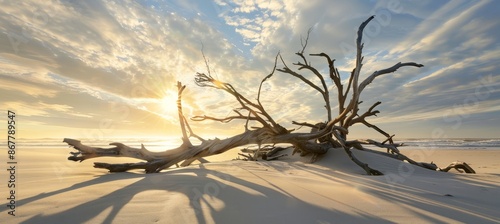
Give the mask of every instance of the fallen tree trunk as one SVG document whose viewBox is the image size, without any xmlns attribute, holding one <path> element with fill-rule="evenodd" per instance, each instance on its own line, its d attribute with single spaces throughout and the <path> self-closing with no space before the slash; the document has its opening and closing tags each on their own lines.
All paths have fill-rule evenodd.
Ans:
<svg viewBox="0 0 500 224">
<path fill-rule="evenodd" d="M 287 143 L 294 145 L 304 151 L 309 151 L 320 154 L 328 152 L 329 146 L 318 144 L 310 143 L 306 140 L 298 140 L 292 135 L 278 135 L 274 137 L 261 138 L 263 129 L 249 130 L 241 134 L 222 140 L 218 139 L 206 140 L 199 145 L 183 144 L 179 147 L 161 152 L 153 152 L 148 150 L 142 145 L 140 149 L 127 146 L 121 143 L 110 143 L 115 147 L 107 148 L 93 147 L 82 144 L 79 140 L 64 138 L 64 142 L 76 149 L 79 152 L 73 152 L 71 156 L 67 160 L 78 161 L 82 161 L 93 158 L 100 157 L 128 157 L 147 161 L 148 162 L 117 164 L 95 163 L 93 167 L 107 169 L 111 172 L 121 172 L 133 169 L 145 169 L 146 173 L 158 172 L 175 164 L 184 161 L 193 161 L 199 158 L 222 153 L 228 150 L 250 144 Z M 186 166 L 191 163 L 183 163 L 182 166 Z"/>
<path fill-rule="evenodd" d="M 194 134 L 183 114 L 182 109 L 182 93 L 185 87 L 178 81 L 178 113 L 183 137 L 181 146 L 160 152 L 153 152 L 146 149 L 143 144 L 140 148 L 129 147 L 121 143 L 109 143 L 115 147 L 107 148 L 93 147 L 82 144 L 80 140 L 65 138 L 63 141 L 78 151 L 73 153 L 67 160 L 78 161 L 82 161 L 93 158 L 100 157 L 128 157 L 147 161 L 146 162 L 117 164 L 99 163 L 94 163 L 94 167 L 107 169 L 111 172 L 122 172 L 133 169 L 143 169 L 148 173 L 158 172 L 180 162 L 185 161 L 180 165 L 187 166 L 192 162 L 203 157 L 222 153 L 234 148 L 251 144 L 286 143 L 291 144 L 302 151 L 318 154 L 323 154 L 327 152 L 329 147 L 324 144 L 318 144 L 308 141 L 325 135 L 321 132 L 300 134 L 302 133 L 291 133 L 277 124 L 252 130 L 246 129 L 245 132 L 223 140 L 217 139 L 206 140 Z M 201 145 L 193 145 L 189 139 L 191 137 L 197 138 L 201 141 Z M 277 133 L 276 130 L 282 131 Z"/>
</svg>

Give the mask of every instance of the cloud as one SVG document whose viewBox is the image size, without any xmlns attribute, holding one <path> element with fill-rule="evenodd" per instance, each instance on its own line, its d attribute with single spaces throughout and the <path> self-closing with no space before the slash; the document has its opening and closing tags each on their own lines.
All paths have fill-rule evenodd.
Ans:
<svg viewBox="0 0 500 224">
<path fill-rule="evenodd" d="M 486 86 L 481 80 L 490 79 L 489 85 L 498 86 L 498 72 L 500 68 L 494 59 L 499 57 L 500 49 L 491 45 L 493 40 L 497 41 L 499 24 L 490 22 L 490 18 L 494 14 L 487 2 L 479 2 L 464 10 L 462 5 L 452 5 L 459 8 L 449 8 L 451 4 L 446 5 L 447 14 L 452 18 L 442 27 L 434 27 L 426 32 L 427 36 L 422 36 L 423 30 L 419 30 L 418 36 L 422 40 L 406 48 L 400 45 L 396 46 L 386 57 L 391 58 L 401 57 L 405 59 L 411 59 L 423 64 L 427 67 L 422 74 L 406 79 L 392 76 L 393 81 L 386 79 L 384 86 L 402 87 L 383 96 L 383 98 L 389 98 L 389 102 L 400 108 L 408 108 L 401 110 L 406 113 L 415 112 L 419 106 L 425 105 L 419 112 L 428 112 L 435 115 L 427 118 L 439 118 L 442 113 L 438 112 L 441 108 L 450 108 L 475 95 L 475 90 Z M 484 99 L 484 106 L 480 106 L 478 111 L 470 111 L 471 114 L 480 113 L 480 110 L 489 111 L 488 105 L 498 99 L 498 91 L 489 86 L 486 94 L 490 97 Z M 422 21 L 422 27 L 429 27 L 430 21 Z M 406 43 L 410 42 L 416 37 L 408 36 Z M 484 23 L 484 27 L 478 25 Z"/>
<path fill-rule="evenodd" d="M 120 102 L 135 108 L 142 107 L 141 98 L 161 100 L 164 90 L 174 90 L 175 80 L 191 83 L 194 72 L 203 66 L 201 54 L 201 43 L 206 43 L 204 49 L 213 64 L 232 64 L 238 57 L 231 56 L 230 45 L 219 32 L 209 27 L 199 18 L 188 19 L 176 14 L 162 14 L 163 12 L 144 7 L 134 2 L 28 2 L 23 2 L 24 8 L 17 4 L 5 4 L 0 14 L 2 24 L 0 37 L 1 45 L 0 58 L 2 78 L 1 88 L 6 92 L 23 92 L 47 103 L 49 97 L 62 101 L 66 97 L 82 94 L 90 96 L 85 102 L 88 107 L 101 104 L 105 101 Z M 12 104 L 30 115 L 45 116 L 51 113 L 50 108 L 44 107 L 37 109 L 24 106 L 20 103 Z M 86 111 L 81 101 L 67 102 L 76 110 Z M 162 111 L 150 111 L 153 115 Z M 22 97 L 26 102 L 33 101 Z M 15 94 L 18 99 L 22 93 Z"/>
<path fill-rule="evenodd" d="M 26 94 L 35 97 L 35 98 L 41 96 L 50 97 L 54 97 L 58 92 L 57 90 L 49 89 L 48 90 L 35 83 L 30 83 L 29 81 L 23 80 L 24 81 L 13 79 L 10 77 L 3 77 L 1 82 L 0 83 L 0 89 L 3 89 L 7 91 L 5 92 L 17 92 Z"/>
<path fill-rule="evenodd" d="M 33 104 L 27 104 L 23 102 L 15 101 L 9 101 L 7 102 L 2 102 L 1 106 L 4 108 L 15 108 L 18 110 L 18 114 L 24 116 L 50 116 L 51 111 L 52 112 L 68 112 L 70 111 L 72 107 L 67 105 L 57 104 L 53 104 L 41 103 L 41 102 Z"/>
<path fill-rule="evenodd" d="M 183 97 L 187 116 L 203 114 L 225 117 L 238 104 L 227 94 L 204 89 L 193 84 L 193 74 L 207 70 L 201 52 L 202 46 L 214 77 L 233 84 L 239 91 L 250 99 L 254 99 L 260 81 L 272 70 L 276 54 L 280 52 L 288 66 L 300 59 L 294 53 L 301 49 L 301 41 L 309 28 L 313 27 L 305 54 L 324 52 L 330 54 L 343 76 L 347 78 L 354 64 L 354 43 L 356 28 L 370 15 L 377 15 L 364 32 L 365 55 L 362 79 L 377 70 L 389 67 L 399 61 L 413 61 L 424 64 L 424 68 L 402 68 L 398 72 L 377 78 L 362 95 L 364 109 L 381 99 L 382 117 L 374 120 L 386 124 L 409 121 L 443 120 L 442 114 L 472 97 L 478 98 L 472 109 L 462 109 L 473 116 L 497 112 L 499 64 L 499 20 L 495 1 L 466 2 L 460 1 L 331 1 L 325 0 L 293 1 L 289 0 L 271 1 L 264 0 L 232 1 L 218 0 L 213 2 L 203 1 L 100 1 L 54 2 L 24 1 L 20 3 L 6 2 L 0 11 L 0 90 L 4 105 L 24 110 L 31 121 L 62 127 L 77 125 L 87 128 L 100 125 L 98 121 L 89 122 L 97 117 L 102 120 L 111 119 L 120 124 L 116 128 L 143 129 L 146 121 L 159 126 L 153 130 L 176 129 L 176 112 L 161 105 L 176 93 L 175 81 L 181 81 L 189 87 Z M 318 94 L 295 78 L 282 73 L 277 72 L 266 84 L 261 100 L 271 114 L 283 125 L 290 125 L 291 120 L 317 122 L 325 119 L 324 102 Z M 327 66 L 323 58 L 310 58 L 309 61 L 321 71 L 327 71 Z M 222 126 L 209 123 L 206 127 L 207 133 L 211 128 L 222 130 Z M 129 111 L 117 122 L 116 111 Z M 315 83 L 319 83 L 312 74 L 303 73 Z M 481 83 L 483 79 L 491 80 L 488 87 Z M 482 87 L 479 97 L 475 96 L 477 87 Z M 192 124 L 200 128 L 205 124 Z M 279 61 L 277 67 L 284 65 Z"/>
</svg>

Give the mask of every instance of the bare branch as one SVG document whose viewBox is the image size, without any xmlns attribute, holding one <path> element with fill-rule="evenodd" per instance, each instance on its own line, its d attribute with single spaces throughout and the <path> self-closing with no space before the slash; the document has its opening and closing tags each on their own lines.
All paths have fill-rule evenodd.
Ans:
<svg viewBox="0 0 500 224">
<path fill-rule="evenodd" d="M 394 135 L 389 136 L 387 139 L 382 142 L 382 144 L 386 144 L 384 143 L 388 142 L 390 143 L 393 144 L 393 140 L 391 139 L 396 135 L 392 134 Z"/>
<path fill-rule="evenodd" d="M 359 86 L 359 92 L 360 92 L 377 77 L 384 74 L 391 73 L 396 71 L 400 68 L 406 66 L 422 67 L 425 65 L 414 63 L 415 62 L 402 63 L 400 62 L 389 68 L 377 71 L 376 71 L 371 75 L 364 80 Z"/>
<path fill-rule="evenodd" d="M 396 148 L 403 145 L 401 144 L 384 144 L 374 140 L 370 139 L 357 139 L 359 140 L 350 141 L 346 144 L 351 145 L 352 145 L 355 143 L 363 144 L 367 144 L 374 145 L 381 148 L 385 148 L 390 150 L 396 154 L 400 154 L 400 152 L 398 148 Z"/>
<path fill-rule="evenodd" d="M 335 137 L 339 140 L 339 142 L 344 149 L 347 154 L 352 161 L 364 170 L 369 175 L 383 175 L 383 173 L 375 169 L 370 168 L 368 164 L 364 163 L 355 157 L 352 153 L 350 149 L 351 147 L 346 145 L 345 141 L 342 136 L 341 137 L 338 133 L 334 132 Z"/>
<path fill-rule="evenodd" d="M 252 114 L 255 119 L 265 127 L 271 127 L 264 119 L 258 115 L 261 114 L 266 117 L 268 121 L 270 121 L 273 126 L 275 126 L 275 122 L 263 108 L 258 105 L 253 103 L 243 96 L 233 88 L 231 84 L 222 82 L 214 79 L 212 77 L 202 73 L 197 73 L 195 80 L 196 84 L 203 87 L 210 87 L 222 90 L 230 94 L 235 97 L 235 98 L 240 104 L 243 109 L 248 110 Z"/>
<path fill-rule="evenodd" d="M 187 119 L 183 116 L 184 121 L 188 130 L 190 134 L 189 137 L 194 137 L 201 141 L 202 142 L 206 141 L 206 140 L 199 136 L 194 133 L 191 128 L 188 122 L 187 123 Z"/>
<path fill-rule="evenodd" d="M 325 57 L 327 60 L 329 67 L 329 75 L 332 80 L 337 88 L 337 94 L 339 110 L 339 114 L 343 113 L 344 107 L 344 106 L 348 90 L 345 94 L 344 94 L 343 90 L 343 86 L 342 82 L 338 69 L 335 68 L 334 64 L 335 60 L 332 60 L 328 55 L 324 53 L 319 53 L 321 54 L 309 54 L 312 56 L 318 56 Z M 351 78 L 348 85 L 348 89 L 350 88 L 352 78 L 352 74 L 351 73 Z M 331 120 L 331 115 L 328 115 L 328 120 Z M 343 125 L 343 120 L 341 120 L 341 125 Z M 331 114 L 331 108 L 329 112 Z M 326 91 L 328 88 L 325 87 Z M 329 103 L 329 98 L 328 101 Z"/>
<path fill-rule="evenodd" d="M 311 124 L 306 122 L 299 122 L 301 123 L 294 121 L 292 121 L 292 124 L 296 125 L 309 127 L 312 128 L 316 128 L 316 125 L 315 124 Z"/>
<path fill-rule="evenodd" d="M 365 121 L 365 118 L 371 116 L 375 116 L 380 112 L 377 110 L 373 111 L 373 109 L 377 106 L 381 104 L 381 102 L 379 101 L 377 102 L 369 108 L 369 110 L 360 116 L 351 120 L 348 126 L 351 126 L 357 123 L 359 123 Z"/>
<path fill-rule="evenodd" d="M 261 105 L 260 98 L 261 90 L 262 86 L 265 81 L 273 76 L 277 66 L 277 62 L 279 54 L 279 51 L 277 55 L 276 55 L 273 68 L 270 74 L 268 75 L 263 79 L 262 80 L 259 86 L 257 98 L 257 101 L 261 108 L 262 107 L 263 109 L 262 103 Z"/>
<path fill-rule="evenodd" d="M 183 114 L 182 109 L 182 93 L 184 90 L 186 86 L 181 84 L 181 82 L 177 82 L 178 94 L 177 103 L 179 122 L 181 127 L 182 135 L 183 135 L 182 140 L 184 143 L 185 144 L 191 144 L 191 142 L 189 140 L 186 130 L 185 123 L 187 123 Z"/>
<path fill-rule="evenodd" d="M 329 91 L 325 81 L 323 77 L 317 69 L 309 65 L 300 63 L 295 64 L 301 67 L 299 67 L 299 70 L 306 69 L 307 69 L 317 76 L 322 85 L 323 89 L 322 91 L 319 91 L 322 95 L 325 102 L 325 107 L 327 110 L 327 120 L 331 120 L 331 109 L 329 95 Z"/>
<path fill-rule="evenodd" d="M 356 115 L 358 110 L 358 104 L 360 93 L 358 90 L 358 81 L 362 66 L 362 62 L 364 57 L 362 55 L 362 47 L 363 49 L 362 39 L 363 31 L 366 26 L 375 16 L 372 16 L 362 23 L 358 29 L 357 36 L 356 44 L 357 48 L 356 59 L 356 66 L 350 78 L 352 78 L 352 83 L 349 84 L 352 86 L 353 92 L 350 104 L 345 110 L 352 111 L 350 116 L 346 118 L 346 121 L 344 121 L 344 126 L 348 124 Z"/>
<path fill-rule="evenodd" d="M 313 83 L 312 82 L 301 75 L 293 71 L 287 67 L 286 66 L 282 69 L 277 69 L 278 71 L 289 74 L 300 79 L 302 81 L 316 90 L 322 94 L 324 94 L 324 91 L 319 87 Z"/>
<path fill-rule="evenodd" d="M 305 39 L 301 37 L 301 42 L 302 50 L 296 53 L 296 55 L 300 56 L 303 60 L 305 65 L 309 65 L 306 58 L 305 58 L 304 54 L 306 47 L 307 49 L 308 39 L 309 41 L 310 34 L 312 31 L 313 27 L 310 27 L 307 32 L 307 35 Z"/>
<path fill-rule="evenodd" d="M 236 119 L 249 120 L 259 121 L 260 120 L 255 117 L 247 116 L 230 116 L 223 118 L 217 118 L 209 116 L 203 115 L 201 116 L 195 116 L 191 118 L 191 120 L 196 121 L 200 121 L 209 120 L 218 121 L 223 123 L 227 123 L 231 121 Z"/>
</svg>

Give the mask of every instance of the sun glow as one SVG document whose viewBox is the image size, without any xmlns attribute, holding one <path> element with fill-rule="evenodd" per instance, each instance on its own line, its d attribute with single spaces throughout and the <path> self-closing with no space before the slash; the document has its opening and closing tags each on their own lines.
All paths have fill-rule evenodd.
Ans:
<svg viewBox="0 0 500 224">
<path fill-rule="evenodd" d="M 171 91 L 166 91 L 166 92 L 161 100 L 160 98 L 160 103 L 159 101 L 162 111 L 162 113 L 167 114 L 173 115 L 173 114 L 177 113 L 177 94 Z"/>
</svg>

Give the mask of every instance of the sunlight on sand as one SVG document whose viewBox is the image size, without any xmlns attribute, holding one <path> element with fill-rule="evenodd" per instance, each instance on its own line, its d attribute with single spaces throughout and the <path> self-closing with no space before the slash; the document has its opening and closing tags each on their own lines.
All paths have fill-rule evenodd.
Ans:
<svg viewBox="0 0 500 224">
<path fill-rule="evenodd" d="M 230 161 L 239 151 L 230 151 L 227 155 L 206 158 L 213 162 L 166 170 L 157 174 L 144 174 L 140 171 L 110 174 L 103 170 L 92 168 L 92 162 L 102 161 L 115 162 L 131 162 L 126 158 L 103 158 L 77 163 L 66 160 L 68 148 L 26 148 L 19 151 L 19 175 L 16 217 L 9 216 L 5 205 L 0 208 L 2 223 L 206 223 L 382 223 L 393 222 L 434 223 L 438 222 L 449 223 L 463 222 L 468 223 L 499 223 L 498 208 L 500 204 L 500 165 L 495 158 L 500 157 L 500 150 L 434 150 L 432 160 L 443 167 L 456 159 L 465 160 L 472 163 L 478 175 L 435 172 L 412 166 L 411 172 L 400 167 L 408 166 L 398 161 L 370 153 L 354 151 L 358 157 L 386 174 L 382 176 L 366 176 L 361 169 L 347 159 L 344 152 L 332 150 L 321 160 L 314 164 L 302 163 L 300 157 L 286 157 L 279 161 L 261 162 Z M 2 184 L 0 192 L 5 192 L 6 188 Z"/>
</svg>

